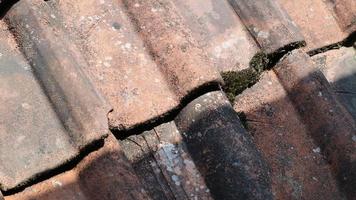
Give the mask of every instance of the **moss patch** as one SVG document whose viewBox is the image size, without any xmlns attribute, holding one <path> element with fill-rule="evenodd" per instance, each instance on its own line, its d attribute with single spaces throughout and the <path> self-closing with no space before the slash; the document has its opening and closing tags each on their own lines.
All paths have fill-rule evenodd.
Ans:
<svg viewBox="0 0 356 200">
<path fill-rule="evenodd" d="M 250 87 L 254 84 L 259 80 L 259 72 L 252 68 L 248 68 L 238 72 L 233 71 L 223 72 L 222 74 L 225 84 L 223 88 L 230 102 L 233 102 L 236 96 L 246 89 L 246 88 Z"/>
<path fill-rule="evenodd" d="M 225 84 L 223 88 L 227 96 L 232 104 L 236 96 L 243 92 L 245 89 L 250 87 L 256 83 L 259 79 L 260 75 L 264 70 L 268 64 L 269 60 L 268 61 L 268 56 L 264 53 L 260 53 L 256 54 L 251 60 L 249 64 L 249 68 L 239 71 L 230 71 L 224 72 L 221 74 L 224 80 Z"/>
<path fill-rule="evenodd" d="M 265 69 L 269 62 L 268 56 L 264 53 L 260 52 L 261 53 L 258 53 L 253 57 L 249 63 L 249 66 L 254 69 L 259 73 L 260 73 Z"/>
</svg>

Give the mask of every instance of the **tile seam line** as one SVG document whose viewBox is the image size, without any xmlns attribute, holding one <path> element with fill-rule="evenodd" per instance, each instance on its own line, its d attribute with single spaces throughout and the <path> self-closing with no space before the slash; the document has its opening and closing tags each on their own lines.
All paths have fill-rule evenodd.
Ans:
<svg viewBox="0 0 356 200">
<path fill-rule="evenodd" d="M 100 149 L 104 145 L 104 141 L 108 136 L 109 130 L 107 127 L 105 133 L 101 136 L 90 142 L 84 145 L 80 145 L 76 146 L 77 152 L 65 160 L 61 163 L 33 174 L 27 178 L 13 186 L 7 187 L 0 183 L 0 191 L 6 196 L 12 195 L 18 193 L 31 186 L 51 178 L 55 176 L 73 169 L 88 155 Z M 63 126 L 64 122 L 60 118 L 56 108 L 53 104 L 48 95 L 46 91 L 43 87 L 42 82 L 35 72 L 32 72 L 38 84 L 41 85 L 41 88 L 51 105 L 52 110 L 53 109 L 60 120 L 60 125 L 68 132 L 72 132 L 64 127 Z M 1 4 L 9 7 L 0 7 L 1 12 L 10 8 L 19 1 L 15 0 L 14 2 L 4 1 L 9 4 Z M 30 65 L 30 61 L 21 49 L 21 45 L 17 40 L 16 45 L 20 48 L 19 52 Z M 16 32 L 11 31 L 7 21 L 5 20 L 3 15 L 0 20 L 4 20 L 8 28 L 15 40 L 16 40 Z M 1 15 L 6 13 L 0 13 Z M 109 113 L 107 111 L 106 115 Z"/>
<path fill-rule="evenodd" d="M 1 189 L 1 191 L 4 196 L 4 197 L 13 195 L 19 193 L 32 186 L 54 177 L 60 174 L 62 174 L 74 169 L 84 158 L 93 153 L 94 153 L 99 150 L 104 146 L 105 140 L 108 136 L 103 136 L 100 140 L 94 141 L 86 146 L 84 148 L 80 149 L 79 153 L 60 165 L 54 168 L 49 169 L 45 171 L 35 174 L 33 176 L 19 184 L 15 187 L 8 190 L 5 190 Z"/>
<path fill-rule="evenodd" d="M 139 20 L 135 15 L 130 9 L 127 0 L 122 0 L 124 10 L 125 14 L 130 20 L 131 21 L 134 28 L 135 33 L 139 36 L 140 40 L 144 43 L 144 45 L 147 49 L 146 51 L 159 70 L 159 72 L 163 75 L 164 79 L 167 84 L 169 91 L 177 96 L 186 96 L 193 92 L 194 91 L 185 91 L 178 87 L 177 85 L 169 84 L 169 77 L 165 75 L 164 70 L 164 63 L 160 63 L 155 57 L 155 51 L 151 46 L 150 42 L 148 42 L 146 36 L 145 36 L 141 33 L 141 29 L 139 25 Z M 177 14 L 182 20 L 182 26 L 186 26 L 182 16 L 178 12 L 174 13 Z M 214 80 L 209 81 L 211 82 L 217 82 L 218 85 L 222 79 L 220 75 L 221 80 L 216 79 Z M 187 28 L 188 32 L 187 33 L 191 35 L 191 31 Z M 178 76 L 174 74 L 173 73 L 173 77 L 175 78 Z M 173 7 L 176 8 L 176 6 L 172 4 Z M 218 69 L 214 67 L 215 70 L 218 71 Z M 200 85 L 200 87 L 203 87 L 204 83 L 203 85 Z M 202 48 L 198 46 L 199 50 L 200 49 Z M 204 56 L 208 56 L 205 53 Z M 194 37 L 192 40 L 195 41 Z M 178 102 L 180 104 L 179 99 Z"/>
<path fill-rule="evenodd" d="M 69 170 L 73 168 L 87 155 L 91 153 L 96 150 L 93 150 L 88 150 L 88 153 L 87 151 L 82 149 L 88 148 L 89 149 L 90 143 L 89 145 L 84 147 L 80 147 L 79 153 L 70 158 L 64 163 L 54 168 L 49 169 L 39 173 L 35 174 L 29 178 L 22 182 L 18 184 L 14 188 L 8 189 L 10 190 L 4 189 L 3 193 L 7 196 L 21 191 L 26 188 L 37 183 L 66 171 L 64 168 L 68 168 L 67 170 Z M 218 81 L 211 81 L 213 82 L 208 82 L 208 83 L 197 88 L 196 90 L 209 90 L 205 92 L 207 92 L 213 90 L 217 90 L 219 83 Z M 213 89 L 204 89 L 206 86 L 207 88 L 212 87 L 209 85 L 215 85 Z M 93 143 L 97 143 L 96 142 L 100 143 L 103 139 L 102 137 L 99 141 L 93 141 Z M 195 96 L 194 91 L 192 91 L 191 94 L 187 94 L 190 96 Z M 98 146 L 94 144 L 95 148 L 93 149 L 99 149 L 100 145 Z M 106 116 L 111 112 L 114 110 L 112 108 L 110 111 L 106 113 Z M 68 165 L 72 165 L 73 162 L 75 162 L 72 167 L 67 167 Z M 161 119 L 162 116 L 157 117 Z M 21 52 L 20 50 L 21 54 L 23 54 L 22 50 Z M 182 107 L 180 104 L 178 107 Z M 16 37 L 16 34 L 15 36 L 13 32 L 14 37 Z M 85 152 L 83 156 L 83 151 Z M 21 45 L 17 43 L 19 46 Z M 180 108 L 176 108 L 174 109 L 178 109 Z M 184 101 L 186 100 L 181 100 Z"/>
<path fill-rule="evenodd" d="M 135 135 L 144 131 L 150 130 L 159 125 L 173 120 L 186 105 L 193 101 L 197 98 L 207 93 L 215 91 L 222 91 L 220 82 L 208 82 L 196 88 L 191 91 L 180 100 L 178 105 L 160 115 L 157 116 L 143 122 L 135 125 L 129 128 L 120 128 L 110 126 L 109 129 L 113 132 L 117 139 L 122 140 L 132 135 Z"/>
<path fill-rule="evenodd" d="M 315 50 L 311 50 L 307 52 L 306 52 L 310 57 L 327 52 L 331 50 L 339 49 L 343 47 L 352 47 L 354 44 L 354 48 L 356 48 L 355 44 L 353 43 L 356 43 L 356 31 L 355 31 L 351 33 L 346 37 L 346 38 L 341 41 L 328 45 L 314 49 Z"/>
</svg>

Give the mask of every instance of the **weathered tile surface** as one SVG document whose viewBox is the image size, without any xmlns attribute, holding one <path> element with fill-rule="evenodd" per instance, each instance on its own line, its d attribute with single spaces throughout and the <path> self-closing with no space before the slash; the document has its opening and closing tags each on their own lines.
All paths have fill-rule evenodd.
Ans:
<svg viewBox="0 0 356 200">
<path fill-rule="evenodd" d="M 152 199 L 212 199 L 209 188 L 206 185 L 204 178 L 196 167 L 185 145 L 180 132 L 178 131 L 174 122 L 170 122 L 156 127 L 152 131 L 147 131 L 139 135 L 131 136 L 121 142 L 125 154 L 131 162 L 137 174 L 141 179 L 147 191 Z"/>
<path fill-rule="evenodd" d="M 353 117 L 356 121 L 356 56 L 355 49 L 351 48 L 342 48 L 337 50 L 331 50 L 322 54 L 317 55 L 313 57 L 313 59 L 317 65 L 318 65 L 332 87 L 337 96 L 339 101 L 343 104 L 348 111 Z"/>
<path fill-rule="evenodd" d="M 355 33 L 355 0 L 276 1 L 215 0 L 99 0 L 74 1 L 64 0 L 41 1 L 43 0 L 0 1 L 2 13 L 0 20 L 0 188 L 6 199 L 246 199 L 344 199 L 344 193 L 351 200 L 355 195 L 355 119 L 354 112 L 355 55 L 352 49 L 327 50 L 341 45 L 350 46 Z M 307 54 L 301 51 L 292 51 L 304 45 L 304 37 L 307 45 L 304 49 L 312 55 L 327 51 L 314 57 L 321 71 L 316 68 Z M 233 108 L 219 88 L 224 86 L 230 98 L 245 90 L 237 96 Z M 105 139 L 110 128 L 121 139 L 135 133 L 119 143 L 112 135 Z M 262 69 L 271 68 L 259 80 Z M 224 71 L 225 87 L 219 73 Z M 124 147 L 122 152 L 118 143 Z"/>
<path fill-rule="evenodd" d="M 234 104 L 234 109 L 238 112 L 243 112 L 245 117 L 245 125 L 248 131 L 253 136 L 254 141 L 271 168 L 272 190 L 275 199 L 307 199 L 311 200 L 324 199 L 341 199 L 342 196 L 338 190 L 336 182 L 327 163 L 321 154 L 320 147 L 314 144 L 307 128 L 304 123 L 300 118 L 298 111 L 294 107 L 293 102 L 289 99 L 288 94 L 273 71 L 268 71 L 264 73 L 259 82 L 236 97 Z"/>
<path fill-rule="evenodd" d="M 310 51 L 319 48 L 337 43 L 345 39 L 348 35 L 343 32 L 335 18 L 334 19 L 333 13 L 328 7 L 323 0 L 306 0 L 302 1 L 296 0 L 277 0 L 283 7 L 291 17 L 296 24 L 297 24 L 305 38 L 306 44 L 306 50 Z"/>
<path fill-rule="evenodd" d="M 192 34 L 199 44 L 208 54 L 210 58 L 214 63 L 217 68 L 221 71 L 239 71 L 248 68 L 249 64 L 253 57 L 260 52 L 260 49 L 240 19 L 227 1 L 205 0 L 180 0 L 176 1 L 173 1 L 178 8 L 180 13 L 184 18 L 185 23 L 188 25 L 192 32 Z"/>
<path fill-rule="evenodd" d="M 217 91 L 205 94 L 188 104 L 179 114 L 175 120 L 178 129 L 182 134 L 188 149 L 197 167 L 203 175 L 212 194 L 215 199 L 272 199 L 269 171 L 269 167 L 266 165 L 265 161 L 254 145 L 251 137 L 243 128 L 236 113 L 227 99 L 222 92 Z"/>
<path fill-rule="evenodd" d="M 281 6 L 276 1 L 270 0 L 260 1 L 238 0 L 228 0 L 233 8 L 234 8 L 237 14 L 263 50 L 268 54 L 279 53 L 295 47 L 295 46 L 299 46 L 305 41 L 297 25 L 293 22 L 289 16 Z"/>
<path fill-rule="evenodd" d="M 334 12 L 334 16 L 335 16 L 340 26 L 345 32 L 350 33 L 355 32 L 356 30 L 356 2 L 353 0 L 327 0 L 326 2 L 329 6 Z"/>
<path fill-rule="evenodd" d="M 336 177 L 342 188 L 350 198 L 355 196 L 355 179 L 356 167 L 355 163 L 356 153 L 356 143 L 354 139 L 356 132 L 356 124 L 352 117 L 340 103 L 337 99 L 324 75 L 318 70 L 317 70 L 310 57 L 301 51 L 297 50 L 288 55 L 277 64 L 274 70 L 292 102 L 299 113 L 305 125 L 309 130 L 315 142 L 320 148 L 330 163 L 331 167 L 334 171 Z"/>
<path fill-rule="evenodd" d="M 22 52 L 32 68 L 35 75 L 52 104 L 53 108 L 62 122 L 64 126 L 69 132 L 73 132 L 72 136 L 75 142 L 84 143 L 92 138 L 98 137 L 101 132 L 107 132 L 107 114 L 110 108 L 102 97 L 95 89 L 90 81 L 82 71 L 86 64 L 76 48 L 68 39 L 62 29 L 60 24 L 51 13 L 50 9 L 45 2 L 38 0 L 33 1 L 25 0 L 17 3 L 8 11 L 5 17 L 5 21 L 15 36 Z M 76 135 L 75 132 L 82 132 L 82 135 Z"/>
<path fill-rule="evenodd" d="M 140 124 L 159 118 L 178 106 L 183 98 L 191 92 L 208 84 L 217 84 L 222 82 L 217 69 L 212 64 L 193 38 L 188 28 L 183 24 L 183 20 L 174 5 L 168 0 L 160 2 L 138 1 L 114 1 L 110 0 L 102 1 L 89 0 L 79 2 L 75 4 L 71 1 L 52 1 L 52 6 L 66 26 L 81 49 L 89 64 L 84 70 L 93 81 L 94 85 L 99 89 L 113 107 L 113 111 L 109 115 L 110 127 L 117 129 L 129 129 Z"/>
<path fill-rule="evenodd" d="M 94 105 L 90 110 L 83 104 L 80 111 L 89 115 L 83 117 L 68 107 L 62 107 L 63 113 L 59 113 L 52 107 L 60 105 L 49 99 L 47 91 L 42 89 L 41 85 L 36 78 L 35 72 L 16 48 L 16 45 L 6 27 L 1 21 L 0 28 L 0 89 L 1 93 L 0 100 L 0 164 L 0 180 L 1 190 L 8 190 L 30 181 L 40 174 L 57 167 L 67 162 L 78 154 L 81 149 L 105 136 L 107 132 L 107 122 L 104 111 L 104 117 L 95 114 Z M 88 101 L 100 106 L 101 101 L 93 98 Z M 87 127 L 76 127 L 85 124 Z M 47 85 L 58 89 L 55 85 Z M 69 114 L 65 118 L 61 114 Z M 62 66 L 56 65 L 58 70 Z M 80 104 L 80 98 L 76 101 Z M 67 106 L 71 104 L 62 105 L 60 106 Z M 88 116 L 94 116 L 90 119 Z"/>
<path fill-rule="evenodd" d="M 111 134 L 105 141 L 105 143 L 103 147 L 97 151 L 91 153 L 80 162 L 75 168 L 27 188 L 23 192 L 5 197 L 5 200 L 25 200 L 29 199 L 48 200 L 97 200 L 106 199 L 110 200 L 125 199 L 130 199 L 134 200 L 139 199 L 150 199 L 147 195 L 141 184 L 138 180 L 127 159 L 122 152 L 115 138 Z"/>
</svg>

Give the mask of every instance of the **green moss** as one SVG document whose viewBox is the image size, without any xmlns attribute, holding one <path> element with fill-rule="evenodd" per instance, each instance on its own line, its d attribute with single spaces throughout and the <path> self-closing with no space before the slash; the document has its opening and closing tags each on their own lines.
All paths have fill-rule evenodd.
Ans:
<svg viewBox="0 0 356 200">
<path fill-rule="evenodd" d="M 268 57 L 265 53 L 259 52 L 261 53 L 258 53 L 253 57 L 249 63 L 249 66 L 254 69 L 259 73 L 260 73 L 264 70 L 268 63 L 269 62 Z"/>
<path fill-rule="evenodd" d="M 266 67 L 268 63 L 268 58 L 266 54 L 261 52 L 261 53 L 256 54 L 251 60 L 249 64 L 249 68 L 239 71 L 236 72 L 234 71 L 223 72 L 222 74 L 223 80 L 224 78 L 225 85 L 223 88 L 229 100 L 233 103 L 235 97 L 244 91 L 245 89 L 250 87 L 256 83 L 259 79 L 260 75 L 262 72 Z"/>
<path fill-rule="evenodd" d="M 225 85 L 223 88 L 230 102 L 233 102 L 236 96 L 242 92 L 244 90 L 249 87 L 250 87 L 259 80 L 259 74 L 256 70 L 252 68 L 250 68 L 237 72 L 233 71 L 223 72 L 222 74 L 223 80 L 224 78 Z"/>
</svg>

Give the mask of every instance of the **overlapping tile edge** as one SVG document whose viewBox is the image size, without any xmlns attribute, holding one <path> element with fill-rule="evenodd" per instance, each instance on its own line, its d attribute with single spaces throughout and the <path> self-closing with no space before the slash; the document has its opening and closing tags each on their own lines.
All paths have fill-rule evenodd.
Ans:
<svg viewBox="0 0 356 200">
<path fill-rule="evenodd" d="M 135 6 L 135 5 L 134 4 L 134 6 Z"/>
</svg>

